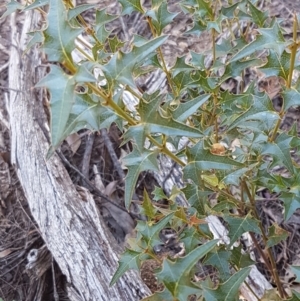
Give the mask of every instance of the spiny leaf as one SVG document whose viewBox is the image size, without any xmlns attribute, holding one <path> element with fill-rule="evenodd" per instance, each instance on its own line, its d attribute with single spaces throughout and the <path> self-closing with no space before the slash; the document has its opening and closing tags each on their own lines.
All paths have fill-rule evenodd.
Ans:
<svg viewBox="0 0 300 301">
<path fill-rule="evenodd" d="M 268 12 L 266 11 L 262 11 L 254 6 L 251 2 L 251 1 L 248 0 L 248 6 L 250 10 L 254 23 L 255 23 L 260 26 L 258 27 L 263 27 L 263 26 L 265 22 L 268 17 Z"/>
<path fill-rule="evenodd" d="M 274 27 L 268 28 L 263 28 L 257 29 L 260 33 L 254 41 L 247 45 L 243 48 L 236 54 L 232 57 L 231 61 L 233 62 L 247 57 L 251 55 L 257 51 L 265 49 L 274 49 L 280 57 L 287 44 L 280 30 L 279 26 L 276 21 L 273 26 Z"/>
<path fill-rule="evenodd" d="M 67 20 L 66 10 L 62 1 L 63 0 L 50 0 L 50 7 L 48 17 L 48 26 L 44 33 L 45 38 L 44 47 L 45 52 L 48 56 L 48 61 L 66 62 L 73 67 L 73 60 L 71 54 L 75 47 L 75 39 L 82 31 L 82 29 L 75 29 L 70 26 Z"/>
<path fill-rule="evenodd" d="M 14 0 L 11 0 L 10 2 L 6 4 L 6 10 L 0 18 L 0 20 L 11 14 L 17 10 L 19 10 L 23 8 L 23 6 L 18 2 Z"/>
<path fill-rule="evenodd" d="M 283 104 L 283 108 L 285 112 L 291 107 L 298 106 L 300 105 L 300 93 L 296 90 L 292 88 L 291 89 L 285 88 L 283 92 L 282 91 L 282 96 L 284 100 Z"/>
<path fill-rule="evenodd" d="M 233 248 L 232 253 L 230 260 L 234 265 L 240 269 L 243 268 L 253 265 L 255 263 L 251 258 L 249 254 L 243 254 L 242 247 L 242 245 L 238 245 L 240 246 Z"/>
<path fill-rule="evenodd" d="M 251 268 L 245 268 L 236 273 L 231 277 L 224 283 L 220 285 L 219 286 L 218 288 L 214 290 L 210 288 L 201 286 L 203 287 L 205 301 L 233 301 L 237 300 L 240 285 L 241 285 L 246 278 L 250 272 Z"/>
<path fill-rule="evenodd" d="M 116 85 L 121 84 L 127 84 L 132 87 L 136 87 L 132 77 L 133 70 L 136 64 L 139 64 L 161 45 L 167 40 L 168 36 L 160 36 L 139 47 L 134 46 L 131 52 L 127 53 L 123 53 L 120 51 L 114 55 L 111 59 L 107 65 L 101 66 L 109 85 L 110 89 L 113 89 Z"/>
<path fill-rule="evenodd" d="M 289 232 L 279 227 L 278 224 L 274 223 L 270 228 L 269 226 L 269 232 L 268 236 L 267 247 L 271 248 L 272 247 L 278 244 L 280 241 L 285 240 L 286 240 L 289 235 Z"/>
<path fill-rule="evenodd" d="M 125 180 L 125 204 L 126 208 L 129 208 L 137 180 L 140 172 L 147 170 L 158 171 L 157 159 L 158 151 L 152 151 L 144 150 L 140 152 L 135 146 L 133 151 L 123 159 L 123 163 L 128 167 L 128 171 Z"/>
<path fill-rule="evenodd" d="M 293 138 L 289 136 L 285 133 L 281 133 L 276 139 L 273 143 L 267 143 L 263 144 L 262 154 L 267 154 L 272 155 L 273 160 L 270 166 L 270 167 L 275 166 L 279 164 L 284 164 L 285 167 L 291 172 L 293 172 L 293 164 L 291 159 L 290 150 L 291 149 L 290 144 Z"/>
<path fill-rule="evenodd" d="M 34 2 L 29 5 L 25 7 L 23 11 L 27 11 L 33 9 L 43 6 L 44 6 L 49 4 L 49 0 L 35 0 Z"/>
<path fill-rule="evenodd" d="M 62 141 L 65 138 L 64 135 L 65 128 L 67 124 L 72 107 L 75 101 L 75 86 L 76 82 L 73 76 L 66 75 L 58 66 L 52 64 L 50 73 L 39 82 L 36 86 L 40 87 L 44 86 L 48 88 L 51 96 L 50 106 L 51 116 L 51 122 L 50 126 L 51 132 L 51 142 L 53 147 L 57 147 Z"/>
<path fill-rule="evenodd" d="M 119 265 L 117 270 L 113 276 L 111 282 L 110 281 L 110 286 L 114 285 L 118 280 L 127 270 L 132 269 L 139 269 L 141 264 L 140 256 L 141 254 L 140 252 L 136 252 L 132 250 L 126 249 L 126 251 L 122 254 L 120 259 L 119 261 Z"/>
<path fill-rule="evenodd" d="M 152 203 L 146 190 L 144 189 L 143 197 L 143 201 L 142 206 L 143 212 L 140 214 L 143 214 L 152 219 L 153 218 L 155 217 L 156 210 Z"/>
<path fill-rule="evenodd" d="M 104 10 L 97 10 L 96 13 L 96 23 L 95 30 L 97 38 L 103 45 L 109 36 L 110 32 L 107 30 L 106 29 L 105 25 L 110 22 L 114 20 L 119 17 L 116 15 L 111 15 L 106 13 L 106 9 L 102 9 Z"/>
<path fill-rule="evenodd" d="M 246 232 L 253 232 L 258 234 L 262 234 L 261 233 L 258 222 L 249 216 L 248 215 L 242 218 L 238 217 L 227 216 L 224 216 L 225 221 L 227 222 L 229 227 L 229 231 L 228 235 L 230 238 L 230 243 L 228 247 L 230 248 L 240 236 Z"/>
<path fill-rule="evenodd" d="M 197 261 L 204 257 L 207 253 L 214 249 L 218 242 L 218 240 L 211 240 L 205 244 L 193 250 L 189 254 L 182 258 L 177 259 L 175 262 L 168 260 L 169 259 L 164 260 L 162 270 L 156 274 L 159 281 L 161 281 L 170 292 L 174 298 L 176 298 L 182 301 L 186 301 L 186 297 L 191 294 L 197 293 L 197 288 L 190 281 L 190 277 L 187 277 L 190 271 Z M 184 290 L 184 286 L 188 286 L 188 294 Z"/>
<path fill-rule="evenodd" d="M 194 69 L 194 67 L 190 65 L 185 63 L 186 56 L 181 56 L 183 57 L 177 57 L 176 63 L 175 64 L 171 69 L 173 76 L 176 76 L 179 72 L 186 71 L 190 71 Z"/>
<path fill-rule="evenodd" d="M 95 7 L 95 4 L 82 4 L 84 5 L 79 5 L 74 8 L 69 10 L 68 13 L 68 19 L 69 21 L 75 17 L 76 17 L 83 12 L 90 9 Z"/>
<path fill-rule="evenodd" d="M 119 2 L 122 6 L 122 15 L 130 14 L 134 11 L 141 12 L 139 13 L 144 13 L 144 11 L 141 5 L 141 1 L 139 0 L 118 0 Z"/>
<path fill-rule="evenodd" d="M 151 249 L 155 246 L 162 243 L 162 242 L 159 237 L 159 234 L 162 229 L 166 227 L 166 225 L 170 222 L 174 215 L 174 213 L 170 213 L 159 221 L 158 223 L 154 224 L 150 224 L 149 222 L 139 221 L 136 227 L 137 231 L 141 234 L 144 240 L 146 241 L 147 247 Z"/>
<path fill-rule="evenodd" d="M 288 221 L 289 219 L 298 208 L 300 208 L 300 198 L 297 194 L 286 192 L 282 192 L 280 196 L 280 198 L 284 203 L 284 217 L 285 221 Z"/>
</svg>

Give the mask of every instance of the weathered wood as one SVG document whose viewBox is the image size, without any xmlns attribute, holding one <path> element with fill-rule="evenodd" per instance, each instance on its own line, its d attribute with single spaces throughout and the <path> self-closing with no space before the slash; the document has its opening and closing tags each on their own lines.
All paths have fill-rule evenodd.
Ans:
<svg viewBox="0 0 300 301">
<path fill-rule="evenodd" d="M 114 286 L 110 288 L 109 283 L 117 267 L 118 254 L 121 250 L 110 236 L 91 195 L 88 195 L 86 202 L 81 199 L 58 156 L 54 155 L 50 160 L 45 159 L 49 145 L 40 125 L 42 100 L 37 97 L 37 90 L 33 88 L 39 78 L 34 78 L 39 71 L 38 67 L 40 63 L 39 53 L 37 49 L 22 57 L 22 53 L 26 47 L 27 37 L 26 33 L 34 29 L 39 20 L 39 15 L 34 12 L 26 12 L 22 32 L 19 32 L 13 15 L 11 27 L 12 33 L 11 38 L 12 44 L 9 65 L 9 85 L 11 89 L 9 109 L 11 132 L 11 157 L 12 163 L 15 167 L 29 204 L 32 214 L 38 225 L 43 238 L 48 248 L 69 282 L 68 292 L 71 300 L 126 300 L 139 300 L 150 293 L 136 272 L 130 271 Z"/>
</svg>

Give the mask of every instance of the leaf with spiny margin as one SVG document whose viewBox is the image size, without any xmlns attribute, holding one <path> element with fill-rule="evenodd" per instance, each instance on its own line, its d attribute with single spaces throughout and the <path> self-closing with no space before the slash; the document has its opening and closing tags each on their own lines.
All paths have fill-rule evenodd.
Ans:
<svg viewBox="0 0 300 301">
<path fill-rule="evenodd" d="M 141 205 L 142 210 L 141 214 L 146 215 L 144 216 L 151 218 L 149 219 L 153 219 L 157 210 L 153 205 L 145 188 L 143 194 L 143 198 L 142 207 Z"/>
<path fill-rule="evenodd" d="M 139 174 L 143 171 L 150 170 L 159 172 L 157 158 L 159 150 L 151 151 L 146 150 L 140 151 L 135 147 L 134 147 L 132 152 L 123 158 L 123 164 L 128 167 L 128 171 L 125 180 L 125 205 L 127 209 L 129 208 L 134 191 L 135 187 Z"/>
<path fill-rule="evenodd" d="M 256 263 L 251 259 L 250 254 L 243 254 L 242 247 L 242 245 L 237 246 L 239 247 L 234 247 L 231 252 L 231 255 L 230 262 L 235 265 L 238 269 L 241 269 L 252 265 Z"/>
<path fill-rule="evenodd" d="M 195 67 L 205 70 L 206 68 L 205 64 L 205 60 L 206 56 L 204 54 L 198 53 L 191 51 L 190 52 L 190 53 L 192 57 L 192 60 L 191 58 L 190 64 L 191 64 Z"/>
<path fill-rule="evenodd" d="M 69 21 L 75 17 L 76 17 L 80 14 L 86 11 L 87 10 L 88 10 L 95 7 L 95 4 L 82 4 L 84 5 L 79 5 L 74 8 L 70 9 L 68 12 L 68 19 Z"/>
<path fill-rule="evenodd" d="M 202 215 L 205 215 L 205 204 L 206 206 L 208 200 L 208 196 L 211 195 L 211 191 L 207 191 L 199 190 L 198 185 L 192 184 L 187 184 L 186 187 L 185 187 L 181 189 L 190 205 L 191 206 L 195 208 L 196 208 L 197 212 Z"/>
<path fill-rule="evenodd" d="M 106 9 L 102 9 L 104 10 L 97 10 L 96 13 L 96 23 L 95 30 L 97 39 L 98 39 L 103 45 L 107 39 L 108 38 L 111 31 L 106 30 L 106 29 L 105 25 L 110 22 L 118 18 L 118 15 L 111 15 L 106 13 Z"/>
<path fill-rule="evenodd" d="M 238 300 L 239 293 L 239 289 L 241 285 L 249 274 L 251 270 L 251 268 L 246 268 L 239 271 L 232 276 L 224 283 L 220 285 L 219 285 L 217 289 L 212 289 L 208 287 L 206 287 L 202 285 L 203 291 L 203 295 L 205 299 L 205 301 L 234 301 Z"/>
<path fill-rule="evenodd" d="M 233 62 L 249 56 L 257 51 L 265 49 L 273 49 L 280 57 L 287 45 L 287 43 L 284 38 L 279 26 L 277 22 L 275 22 L 272 28 L 263 28 L 257 29 L 260 33 L 254 41 L 244 47 L 236 54 L 232 57 L 231 62 Z"/>
<path fill-rule="evenodd" d="M 141 263 L 140 257 L 141 253 L 132 250 L 126 249 L 124 253 L 122 254 L 120 259 L 118 262 L 119 265 L 117 270 L 113 276 L 110 283 L 110 286 L 114 285 L 118 280 L 126 271 L 130 269 L 134 269 L 139 270 Z"/>
<path fill-rule="evenodd" d="M 151 193 L 154 195 L 153 200 L 157 201 L 160 200 L 164 199 L 168 199 L 168 198 L 165 194 L 162 188 L 160 187 L 155 186 L 155 188 L 153 192 Z"/>
<path fill-rule="evenodd" d="M 283 240 L 286 240 L 289 235 L 289 232 L 280 227 L 279 226 L 277 223 L 273 223 L 271 227 L 269 227 L 269 232 L 268 236 L 267 247 L 270 248 L 276 245 Z"/>
<path fill-rule="evenodd" d="M 161 36 L 150 41 L 139 47 L 134 46 L 131 52 L 127 53 L 124 53 L 120 51 L 114 54 L 110 61 L 106 65 L 100 66 L 107 80 L 110 89 L 113 89 L 116 85 L 123 84 L 128 85 L 134 88 L 135 84 L 132 75 L 135 65 L 139 64 L 151 54 L 160 46 L 167 40 L 168 36 Z"/>
<path fill-rule="evenodd" d="M 295 211 L 300 208 L 300 196 L 296 194 L 287 192 L 282 192 L 279 199 L 283 201 L 284 211 L 284 220 L 287 221 L 288 221 Z"/>
<path fill-rule="evenodd" d="M 180 241 L 184 243 L 186 255 L 187 254 L 189 253 L 199 246 L 200 242 L 201 242 L 201 238 L 199 234 L 198 230 L 195 229 L 195 227 L 190 227 L 192 228 L 186 227 L 185 228 L 180 237 Z"/>
<path fill-rule="evenodd" d="M 261 231 L 259 227 L 259 222 L 248 215 L 244 217 L 243 218 L 230 216 L 223 216 L 224 220 L 228 223 L 229 231 L 228 235 L 230 238 L 230 243 L 228 247 L 229 248 L 236 242 L 239 237 L 246 232 L 253 232 L 261 235 Z"/>
<path fill-rule="evenodd" d="M 219 272 L 220 277 L 220 281 L 226 281 L 230 276 L 230 272 L 229 259 L 231 255 L 231 251 L 228 251 L 220 249 L 221 250 L 215 250 L 214 252 L 210 252 L 205 259 L 206 260 L 202 263 L 206 265 L 211 265 L 215 267 Z"/>
<path fill-rule="evenodd" d="M 161 92 L 157 90 L 157 92 L 151 95 L 144 94 L 142 99 L 141 99 L 137 110 L 140 115 L 140 120 L 139 124 L 135 126 L 131 126 L 124 136 L 124 140 L 127 141 L 133 137 L 137 146 L 139 150 L 143 149 L 146 136 L 150 134 L 159 133 L 164 134 L 168 136 L 183 136 L 197 138 L 202 137 L 202 133 L 196 129 L 188 126 L 183 123 L 177 121 L 170 117 L 163 117 L 161 113 L 162 109 L 161 109 L 160 105 L 164 96 L 159 94 Z"/>
<path fill-rule="evenodd" d="M 172 301 L 174 300 L 173 297 L 170 292 L 166 289 L 165 289 L 162 291 L 156 292 L 150 296 L 142 299 L 141 301 Z"/>
<path fill-rule="evenodd" d="M 280 57 L 273 49 L 269 49 L 269 54 L 267 58 L 267 63 L 258 69 L 261 71 L 267 76 L 265 77 L 275 76 L 279 76 L 286 80 L 288 79 L 289 72 L 290 68 L 290 64 L 291 54 L 284 51 Z"/>
<path fill-rule="evenodd" d="M 75 29 L 71 27 L 67 20 L 66 10 L 62 0 L 50 0 L 50 5 L 48 17 L 48 26 L 44 33 L 45 39 L 43 47 L 45 52 L 48 56 L 49 61 L 63 62 L 67 62 L 68 64 L 73 65 L 73 61 L 71 53 L 75 48 L 75 39 L 82 31 L 82 29 Z"/>
<path fill-rule="evenodd" d="M 161 1 L 161 3 L 157 3 L 152 6 L 152 9 L 147 11 L 146 16 L 148 16 L 152 18 L 152 23 L 156 31 L 157 35 L 161 35 L 164 28 L 173 21 L 173 19 L 178 15 L 178 11 L 177 13 L 169 13 L 167 5 L 167 1 Z"/>
<path fill-rule="evenodd" d="M 195 80 L 192 78 L 190 73 L 186 72 L 180 72 L 174 77 L 172 82 L 173 84 L 173 86 L 177 94 L 181 93 L 185 90 L 189 88 L 197 87 L 199 85 L 197 82 L 197 80 Z"/>
<path fill-rule="evenodd" d="M 49 4 L 49 0 L 35 0 L 34 2 L 24 8 L 23 12 L 26 11 L 33 9 L 35 9 L 39 7 L 44 6 Z"/>
<path fill-rule="evenodd" d="M 220 82 L 223 82 L 228 79 L 241 76 L 243 71 L 247 68 L 256 66 L 260 66 L 262 64 L 262 60 L 258 59 L 251 59 L 249 60 L 240 62 L 234 61 L 235 62 L 230 62 L 226 65 L 224 74 L 222 76 L 220 80 Z"/>
<path fill-rule="evenodd" d="M 180 104 L 176 110 L 172 112 L 173 119 L 180 122 L 185 122 L 192 114 L 196 113 L 197 109 L 202 105 L 209 99 L 211 95 L 209 94 L 204 94 L 192 99 L 191 99 L 186 102 Z"/>
<path fill-rule="evenodd" d="M 34 45 L 38 43 L 42 43 L 44 41 L 44 37 L 41 31 L 34 31 L 36 32 L 26 33 L 31 36 L 32 36 L 32 37 L 26 46 L 26 49 L 24 50 L 24 54 L 26 54 L 30 48 Z"/>
<path fill-rule="evenodd" d="M 135 11 L 139 12 L 143 14 L 144 12 L 144 11 L 141 5 L 141 0 L 119 0 L 119 2 L 122 6 L 122 15 L 128 15 Z"/>
<path fill-rule="evenodd" d="M 0 18 L 0 20 L 13 13 L 17 10 L 21 10 L 23 8 L 23 4 L 22 6 L 19 2 L 12 0 L 10 2 L 5 5 L 6 9 L 6 10 Z"/>
<path fill-rule="evenodd" d="M 263 11 L 254 6 L 251 2 L 251 1 L 248 0 L 248 6 L 250 10 L 254 23 L 256 23 L 259 27 L 263 27 L 263 26 L 269 15 L 267 11 Z"/>
<path fill-rule="evenodd" d="M 277 165 L 282 164 L 291 172 L 293 172 L 293 164 L 290 153 L 290 148 L 291 150 L 290 143 L 293 138 L 289 136 L 285 133 L 283 133 L 278 136 L 274 142 L 270 142 L 266 143 L 263 144 L 262 153 L 260 154 L 265 155 L 267 155 L 265 154 L 271 155 L 273 160 L 271 164 L 270 163 L 270 167 L 279 166 Z"/>
<path fill-rule="evenodd" d="M 174 215 L 174 213 L 170 213 L 155 224 L 150 224 L 150 222 L 140 221 L 138 221 L 136 228 L 137 232 L 141 234 L 147 245 L 147 248 L 151 248 L 151 249 L 159 244 L 163 244 L 159 236 L 160 231 L 170 222 Z"/>
<path fill-rule="evenodd" d="M 51 134 L 51 145 L 55 148 L 63 141 L 65 128 L 67 124 L 73 105 L 75 102 L 75 86 L 76 82 L 74 76 L 70 76 L 64 73 L 62 69 L 55 65 L 51 65 L 51 70 L 35 87 L 40 87 L 44 86 L 48 88 L 51 96 L 50 103 L 51 120 L 50 124 Z"/>
<path fill-rule="evenodd" d="M 177 57 L 175 65 L 172 67 L 170 71 L 171 71 L 174 77 L 180 72 L 185 71 L 189 71 L 194 70 L 194 67 L 190 65 L 185 63 L 186 56 L 181 56 L 183 57 Z"/>
<path fill-rule="evenodd" d="M 283 109 L 285 113 L 290 107 L 299 106 L 300 104 L 300 93 L 296 90 L 292 88 L 291 89 L 285 88 L 283 92 L 282 91 L 283 103 Z"/>
<path fill-rule="evenodd" d="M 213 250 L 219 241 L 220 240 L 211 240 L 203 245 L 198 247 L 182 258 L 180 258 L 175 261 L 165 259 L 163 263 L 162 270 L 158 273 L 156 273 L 157 279 L 162 282 L 165 286 L 170 292 L 175 299 L 182 301 L 186 301 L 189 295 L 199 293 L 199 288 L 194 285 L 191 281 L 191 278 L 189 274 L 192 268 L 194 267 L 198 260 L 202 258 L 208 253 Z"/>
<path fill-rule="evenodd" d="M 213 155 L 209 150 L 204 148 L 204 144 L 203 141 L 199 141 L 195 146 L 186 150 L 187 158 L 189 163 L 184 167 L 183 171 L 184 175 L 184 179 L 191 179 L 196 184 L 203 183 L 202 170 L 208 170 L 215 169 L 220 170 L 235 169 L 244 167 L 244 164 L 243 164 L 225 156 Z"/>
<path fill-rule="evenodd" d="M 254 120 L 262 121 L 266 124 L 266 128 L 269 130 L 273 129 L 276 122 L 279 118 L 279 114 L 274 111 L 273 105 L 270 99 L 266 93 L 259 93 L 259 95 L 252 95 L 252 103 L 249 108 L 244 110 L 244 112 L 235 118 L 228 127 L 228 131 L 236 127 L 241 124 L 245 125 L 247 121 Z"/>
</svg>

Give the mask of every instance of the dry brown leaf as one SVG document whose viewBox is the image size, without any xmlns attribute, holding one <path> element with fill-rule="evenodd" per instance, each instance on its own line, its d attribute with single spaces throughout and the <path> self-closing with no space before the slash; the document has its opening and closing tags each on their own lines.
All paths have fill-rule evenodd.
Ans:
<svg viewBox="0 0 300 301">
<path fill-rule="evenodd" d="M 9 255 L 12 251 L 11 249 L 6 249 L 0 252 L 0 258 L 3 258 Z"/>
<path fill-rule="evenodd" d="M 81 144 L 81 137 L 76 133 L 74 133 L 72 134 L 66 138 L 66 141 L 70 147 L 74 156 L 75 152 L 76 153 Z"/>
</svg>

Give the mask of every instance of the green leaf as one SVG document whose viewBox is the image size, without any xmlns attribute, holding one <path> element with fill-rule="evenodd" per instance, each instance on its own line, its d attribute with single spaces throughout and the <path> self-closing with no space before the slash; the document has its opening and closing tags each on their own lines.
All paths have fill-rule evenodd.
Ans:
<svg viewBox="0 0 300 301">
<path fill-rule="evenodd" d="M 130 14 L 134 11 L 141 12 L 143 15 L 144 11 L 141 5 L 141 1 L 139 0 L 119 0 L 119 2 L 122 6 L 122 15 Z"/>
<path fill-rule="evenodd" d="M 165 194 L 162 188 L 160 187 L 155 186 L 155 188 L 153 192 L 151 193 L 154 195 L 153 200 L 157 201 L 163 199 L 168 199 L 168 198 Z"/>
<path fill-rule="evenodd" d="M 73 66 L 73 61 L 71 53 L 75 48 L 75 39 L 82 31 L 82 29 L 75 29 L 71 27 L 67 21 L 66 9 L 63 4 L 62 0 L 50 0 L 50 7 L 48 17 L 48 26 L 44 33 L 45 38 L 44 47 L 45 52 L 48 56 L 48 61 L 62 62 L 66 62 L 72 66 Z"/>
<path fill-rule="evenodd" d="M 268 239 L 267 243 L 267 247 L 271 248 L 272 247 L 276 245 L 283 240 L 286 240 L 289 235 L 289 232 L 281 228 L 275 223 L 270 227 L 269 228 Z"/>
<path fill-rule="evenodd" d="M 251 259 L 250 254 L 243 254 L 242 247 L 242 245 L 237 246 L 239 247 L 234 247 L 232 251 L 232 254 L 230 260 L 237 268 L 241 269 L 252 265 L 256 263 Z"/>
<path fill-rule="evenodd" d="M 242 218 L 238 217 L 227 216 L 224 216 L 225 221 L 227 222 L 229 227 L 229 231 L 228 235 L 230 238 L 230 243 L 228 247 L 230 248 L 236 241 L 239 237 L 246 232 L 253 232 L 258 234 L 262 234 L 261 233 L 259 226 L 259 222 L 248 215 Z"/>
<path fill-rule="evenodd" d="M 24 8 L 23 12 L 26 11 L 33 9 L 35 9 L 39 7 L 44 6 L 49 4 L 49 0 L 35 0 L 34 2 Z"/>
<path fill-rule="evenodd" d="M 44 86 L 48 88 L 51 96 L 50 102 L 51 120 L 50 126 L 51 132 L 51 142 L 53 147 L 56 148 L 63 141 L 65 128 L 67 124 L 72 107 L 75 102 L 75 86 L 76 82 L 73 76 L 66 75 L 58 66 L 52 64 L 50 73 L 39 82 L 35 87 L 40 87 Z"/>
<path fill-rule="evenodd" d="M 298 208 L 300 208 L 300 198 L 299 196 L 294 194 L 295 193 L 282 192 L 280 196 L 280 199 L 283 200 L 284 204 L 284 217 L 285 221 L 288 221 L 289 219 Z"/>
<path fill-rule="evenodd" d="M 95 7 L 95 4 L 81 4 L 83 5 L 79 5 L 74 8 L 69 10 L 68 13 L 68 21 L 69 21 L 75 17 L 76 17 L 83 12 L 90 9 Z"/>
<path fill-rule="evenodd" d="M 184 167 L 183 171 L 185 179 L 192 179 L 194 183 L 202 183 L 203 181 L 202 174 L 202 170 L 209 170 L 214 169 L 221 170 L 225 170 L 229 169 L 230 170 L 243 167 L 243 164 L 225 156 L 221 156 L 213 155 L 209 150 L 204 148 L 203 141 L 199 141 L 195 146 L 191 148 L 186 150 L 188 160 L 188 164 Z"/>
<path fill-rule="evenodd" d="M 195 138 L 200 137 L 203 135 L 196 129 L 188 126 L 183 123 L 175 121 L 172 117 L 163 117 L 161 113 L 163 111 L 160 107 L 163 95 L 159 95 L 159 90 L 157 93 L 150 95 L 144 94 L 142 99 L 141 99 L 138 107 L 138 111 L 140 114 L 140 123 L 135 126 L 131 126 L 124 136 L 125 142 L 134 137 L 138 149 L 143 149 L 146 137 L 148 135 L 156 133 L 160 133 L 164 134 L 168 136 L 180 136 L 193 137 Z"/>
<path fill-rule="evenodd" d="M 126 249 L 126 251 L 122 254 L 120 259 L 119 261 L 119 265 L 117 270 L 113 276 L 111 282 L 110 281 L 110 286 L 114 285 L 118 280 L 126 271 L 130 269 L 134 269 L 138 270 L 140 268 L 141 264 L 140 256 L 141 254 L 140 252 L 136 252 L 132 250 Z"/>
<path fill-rule="evenodd" d="M 173 76 L 176 76 L 179 72 L 186 71 L 190 71 L 194 70 L 194 67 L 190 65 L 185 63 L 186 57 L 187 56 L 183 56 L 181 57 L 177 57 L 175 65 L 171 68 L 171 69 Z"/>
<path fill-rule="evenodd" d="M 259 27 L 263 27 L 263 26 L 265 22 L 268 17 L 268 12 L 266 11 L 262 11 L 254 6 L 251 2 L 251 1 L 248 0 L 248 6 L 250 10 L 254 23 L 256 23 Z"/>
<path fill-rule="evenodd" d="M 221 282 L 227 280 L 230 276 L 230 272 L 229 259 L 231 255 L 231 251 L 221 250 L 215 250 L 214 252 L 210 252 L 207 256 L 204 262 L 205 265 L 211 265 L 213 266 L 219 271 L 220 277 Z"/>
<path fill-rule="evenodd" d="M 152 9 L 147 11 L 146 16 L 148 16 L 152 18 L 152 23 L 156 31 L 157 35 L 161 35 L 164 28 L 173 21 L 173 19 L 179 14 L 177 13 L 170 13 L 168 10 L 167 5 L 167 1 L 162 1 L 159 3 L 155 3 L 154 7 L 152 4 Z"/>
<path fill-rule="evenodd" d="M 196 113 L 197 109 L 201 106 L 209 99 L 211 95 L 209 94 L 204 94 L 192 99 L 191 99 L 186 102 L 180 104 L 176 110 L 172 112 L 173 119 L 180 122 L 185 122 L 192 114 Z"/>
<path fill-rule="evenodd" d="M 141 153 L 135 146 L 133 150 L 130 154 L 123 158 L 123 163 L 128 167 L 128 171 L 125 180 L 125 204 L 126 208 L 129 208 L 137 180 L 140 173 L 147 170 L 158 171 L 157 159 L 158 151 L 153 151 L 143 150 Z"/>
<path fill-rule="evenodd" d="M 270 166 L 270 167 L 275 166 L 276 166 L 281 163 L 282 164 L 291 172 L 294 170 L 293 163 L 291 159 L 290 151 L 291 147 L 290 148 L 290 143 L 293 138 L 289 136 L 285 133 L 281 133 L 276 139 L 273 143 L 264 143 L 263 146 L 262 151 L 262 155 L 266 154 L 271 155 L 273 160 Z"/>
<path fill-rule="evenodd" d="M 300 104 L 300 93 L 296 90 L 292 88 L 291 89 L 285 88 L 283 92 L 282 91 L 283 103 L 283 110 L 286 112 L 290 107 L 299 106 Z"/>
<path fill-rule="evenodd" d="M 174 262 L 168 259 L 164 260 L 162 270 L 156 274 L 159 281 L 161 281 L 170 292 L 175 299 L 182 301 L 186 301 L 188 296 L 195 293 L 199 292 L 199 288 L 193 285 L 188 275 L 191 270 L 198 260 L 202 258 L 216 246 L 219 241 L 217 240 L 211 240 L 205 244 L 193 250 L 189 254 L 182 258 L 178 259 Z"/>
<path fill-rule="evenodd" d="M 218 288 L 214 290 L 210 288 L 206 287 L 203 287 L 205 301 L 234 301 L 238 299 L 238 295 L 240 286 L 244 281 L 249 274 L 251 269 L 252 268 L 245 268 L 236 273 L 228 279 L 225 283 L 221 284 Z"/>
<path fill-rule="evenodd" d="M 153 52 L 157 48 L 163 44 L 167 40 L 168 36 L 160 36 L 139 47 L 134 46 L 131 52 L 127 53 L 119 52 L 115 54 L 107 64 L 101 67 L 102 70 L 108 82 L 109 88 L 112 89 L 117 85 L 122 84 L 128 85 L 135 88 L 135 84 L 132 77 L 133 70 L 136 64 L 139 64 Z"/>
<path fill-rule="evenodd" d="M 17 10 L 21 10 L 23 7 L 20 3 L 14 0 L 11 0 L 10 2 L 5 5 L 6 9 L 6 10 L 0 18 L 0 20 L 13 13 Z"/>
<path fill-rule="evenodd" d="M 293 273 L 294 273 L 296 277 L 297 278 L 293 281 L 296 282 L 300 283 L 300 266 L 290 266 Z"/>
<path fill-rule="evenodd" d="M 34 45 L 38 43 L 42 43 L 44 41 L 44 37 L 41 31 L 35 31 L 37 32 L 27 33 L 27 34 L 32 36 L 32 37 L 28 43 L 24 52 L 25 53 L 27 53 L 30 48 Z"/>
<path fill-rule="evenodd" d="M 248 109 L 244 108 L 244 112 L 232 120 L 228 128 L 228 131 L 232 129 L 241 124 L 245 125 L 248 121 L 253 120 L 257 120 L 265 124 L 265 128 L 272 130 L 274 127 L 276 122 L 279 118 L 278 112 L 275 112 L 272 103 L 270 99 L 266 93 L 260 93 L 260 95 L 252 95 L 252 103 Z"/>
<path fill-rule="evenodd" d="M 152 203 L 146 190 L 147 189 L 144 189 L 143 196 L 142 210 L 141 214 L 143 214 L 152 219 L 153 218 L 155 217 L 156 210 Z"/>
<path fill-rule="evenodd" d="M 139 234 L 140 233 L 141 234 L 147 245 L 146 247 L 151 249 L 159 244 L 163 244 L 159 237 L 159 234 L 162 229 L 166 227 L 166 225 L 170 222 L 174 215 L 174 213 L 171 213 L 166 216 L 157 223 L 152 225 L 148 222 L 140 221 L 138 221 L 136 228 Z"/>
<path fill-rule="evenodd" d="M 289 72 L 290 68 L 290 61 L 291 55 L 285 51 L 283 52 L 281 56 L 279 56 L 273 49 L 269 49 L 269 54 L 267 58 L 267 63 L 261 67 L 259 68 L 267 77 L 274 76 L 279 76 L 286 80 L 288 79 Z"/>
<path fill-rule="evenodd" d="M 103 45 L 109 36 L 110 32 L 106 30 L 106 29 L 105 25 L 110 22 L 118 18 L 118 16 L 116 15 L 111 15 L 106 13 L 106 9 L 102 9 L 104 10 L 97 10 L 96 13 L 96 23 L 95 30 L 97 38 Z"/>
<path fill-rule="evenodd" d="M 279 26 L 276 21 L 273 26 L 274 27 L 268 28 L 263 28 L 257 29 L 260 33 L 254 41 L 248 44 L 232 57 L 231 62 L 233 62 L 249 56 L 253 54 L 257 51 L 265 49 L 273 49 L 280 57 L 284 50 L 287 45 L 287 43 L 284 38 L 280 30 Z"/>
</svg>

